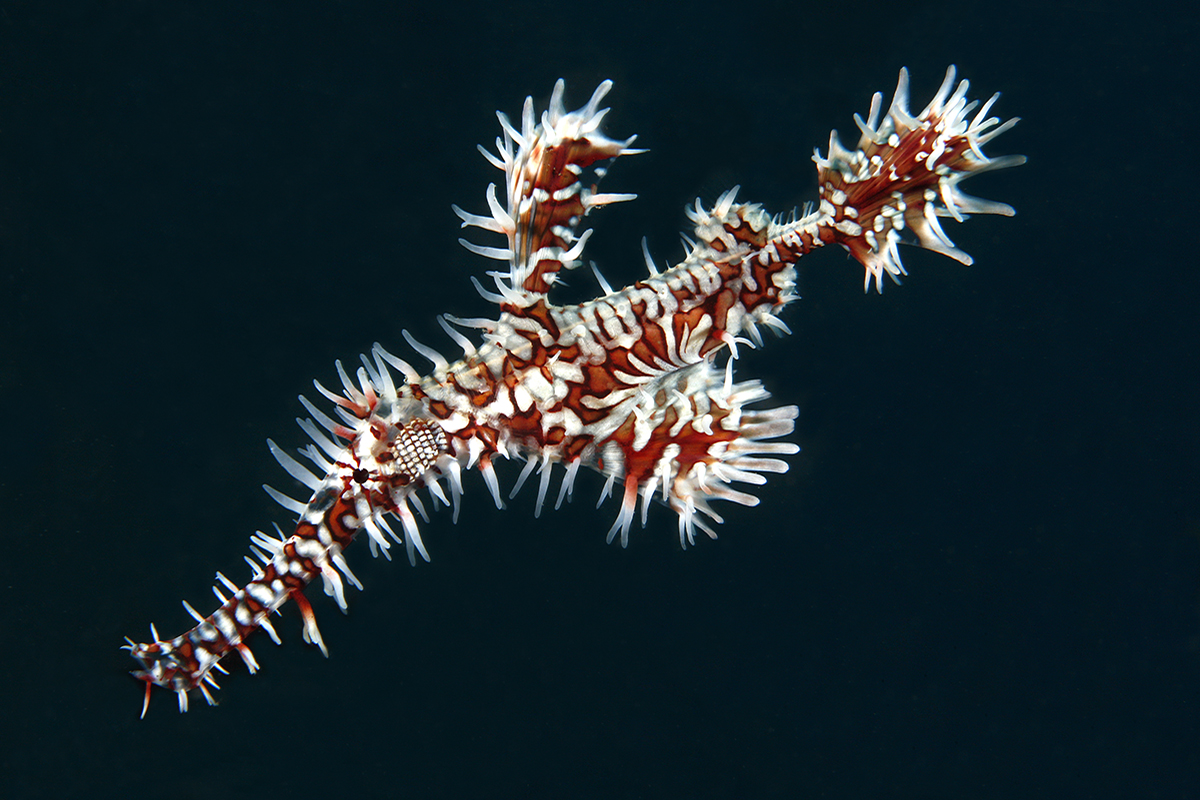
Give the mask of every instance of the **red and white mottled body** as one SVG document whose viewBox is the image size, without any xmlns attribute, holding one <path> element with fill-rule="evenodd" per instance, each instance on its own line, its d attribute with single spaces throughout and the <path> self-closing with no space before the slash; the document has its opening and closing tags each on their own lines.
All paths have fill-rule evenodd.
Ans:
<svg viewBox="0 0 1200 800">
<path fill-rule="evenodd" d="M 795 298 L 796 260 L 818 246 L 840 243 L 866 268 L 865 286 L 904 274 L 897 246 L 907 233 L 917 244 L 970 263 L 943 233 L 938 217 L 964 218 L 966 213 L 1012 214 L 1011 207 L 963 195 L 957 183 L 974 173 L 1021 163 L 1021 157 L 987 159 L 980 147 L 1016 122 L 986 117 L 995 96 L 976 115 L 951 67 L 935 99 L 915 118 L 907 110 L 907 73 L 903 70 L 893 102 L 881 119 L 881 95 L 876 95 L 856 149 L 848 151 L 833 134 L 828 157 L 817 156 L 820 204 L 798 219 L 771 217 L 756 204 L 736 203 L 736 187 L 707 209 L 699 202 L 687 212 L 695 227 L 685 261 L 660 274 L 647 256 L 648 277 L 612 292 L 577 306 L 554 306 L 547 295 L 563 270 L 577 267 L 590 232 L 578 229 L 589 210 L 634 196 L 596 193 L 595 184 L 613 158 L 637 151 L 598 132 L 609 82 L 601 83 L 586 107 L 567 113 L 561 80 L 540 120 L 527 99 L 519 130 L 500 114 L 504 136 L 487 158 L 505 173 L 502 201 L 490 186 L 486 217 L 455 209 L 465 224 L 503 235 L 503 248 L 465 244 L 471 251 L 508 264 L 495 278 L 496 291 L 478 290 L 501 309 L 497 320 L 441 320 L 465 356 L 453 363 L 404 334 L 410 345 L 435 365 L 426 377 L 377 345 L 352 378 L 338 363 L 343 395 L 317 388 L 335 404 L 336 420 L 305 400 L 308 468 L 269 442 L 283 468 L 312 491 L 305 503 L 269 490 L 299 520 L 290 536 L 252 536 L 252 580 L 241 589 L 218 573 L 220 607 L 206 619 L 187 606 L 199 624 L 178 638 L 126 646 L 143 667 L 133 674 L 147 684 L 174 689 L 185 711 L 189 690 L 199 689 L 211 704 L 212 668 L 236 649 L 252 672 L 258 667 L 243 641 L 259 627 L 279 641 L 267 617 L 292 598 L 302 610 L 305 639 L 325 649 L 303 590 L 316 577 L 345 610 L 343 578 L 359 586 L 342 553 L 362 530 L 375 551 L 402 541 L 411 561 L 428 557 L 413 511 L 427 517 L 416 490 L 426 487 L 434 504 L 454 505 L 456 517 L 464 470 L 479 469 L 498 507 L 503 505 L 492 461 L 498 456 L 526 460 L 513 493 L 538 470 L 537 515 L 547 496 L 554 467 L 565 469 L 555 506 L 569 496 L 581 465 L 606 473 L 605 496 L 619 484 L 620 508 L 607 537 L 625 545 L 640 497 L 643 525 L 651 501 L 659 496 L 678 515 L 680 545 L 693 544 L 697 528 L 715 537 L 704 517 L 720 523 L 713 498 L 754 506 L 758 500 L 730 483 L 763 484 L 763 472 L 784 472 L 795 445 L 775 440 L 792 432 L 796 407 L 752 408 L 770 396 L 757 381 L 734 383 L 731 369 L 739 344 L 760 345 L 762 326 L 788 331 L 778 314 Z M 483 330 L 478 347 L 449 324 Z"/>
</svg>

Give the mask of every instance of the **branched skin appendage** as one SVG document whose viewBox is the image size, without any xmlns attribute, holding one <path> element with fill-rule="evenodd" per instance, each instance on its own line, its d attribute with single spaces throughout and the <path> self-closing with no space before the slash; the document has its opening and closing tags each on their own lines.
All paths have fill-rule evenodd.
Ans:
<svg viewBox="0 0 1200 800">
<path fill-rule="evenodd" d="M 695 226 L 684 261 L 660 273 L 646 252 L 647 278 L 617 292 L 600 279 L 605 294 L 581 305 L 555 306 L 548 296 L 562 271 L 578 267 L 590 231 L 579 228 L 590 210 L 635 196 L 598 193 L 595 185 L 615 157 L 641 152 L 600 132 L 605 81 L 581 110 L 566 112 L 561 80 L 539 120 L 528 98 L 518 129 L 501 113 L 503 136 L 487 159 L 504 172 L 503 199 L 488 187 L 488 216 L 455 209 L 465 224 L 504 236 L 503 248 L 462 242 L 472 252 L 504 262 L 508 269 L 491 273 L 497 290 L 477 289 L 500 308 L 497 319 L 439 319 L 465 355 L 455 363 L 404 334 L 411 347 L 434 365 L 427 376 L 377 344 L 352 377 L 338 364 L 343 394 L 316 387 L 334 405 L 335 419 L 301 397 L 310 417 L 298 422 L 313 442 L 300 451 L 310 467 L 268 442 L 285 471 L 311 491 L 305 503 L 266 487 L 298 520 L 293 534 L 252 536 L 251 581 L 241 588 L 217 573 L 219 608 L 205 619 L 185 603 L 198 625 L 173 639 L 126 645 L 143 668 L 132 673 L 146 684 L 146 705 L 153 685 L 171 688 L 186 711 L 189 691 L 197 688 L 210 704 L 221 659 L 236 649 L 251 673 L 258 667 L 244 640 L 260 627 L 279 643 L 268 617 L 291 598 L 301 610 L 305 640 L 326 650 L 303 590 L 317 577 L 345 611 L 344 580 L 361 589 L 342 553 L 363 530 L 374 553 L 388 554 L 392 542 L 404 544 L 410 563 L 429 558 L 413 512 L 429 520 L 418 490 L 458 513 L 465 471 L 478 468 L 498 508 L 504 505 L 493 461 L 499 456 L 525 461 L 511 496 L 537 471 L 536 517 L 547 500 L 554 468 L 564 469 L 554 507 L 570 497 L 581 466 L 607 475 L 601 499 L 619 490 L 619 510 L 607 538 L 626 544 L 639 501 L 643 527 L 652 501 L 660 499 L 677 514 L 680 546 L 694 545 L 697 530 L 715 538 L 715 498 L 753 507 L 759 499 L 731 484 L 765 484 L 764 473 L 783 473 L 796 445 L 776 440 L 792 432 L 797 407 L 752 408 L 770 396 L 758 381 L 733 382 L 733 362 L 740 346 L 761 346 L 763 327 L 787 333 L 779 313 L 795 299 L 796 261 L 822 245 L 839 243 L 865 268 L 865 288 L 905 274 L 897 246 L 903 239 L 970 264 L 941 229 L 939 217 L 963 221 L 969 213 L 1013 214 L 1011 207 L 964 195 L 957 184 L 974 173 L 1023 163 L 1019 156 L 988 159 L 981 147 L 1017 122 L 987 117 L 995 96 L 976 113 L 952 67 L 934 100 L 915 118 L 907 111 L 908 73 L 902 70 L 894 99 L 881 119 L 882 97 L 875 94 L 856 149 L 847 150 L 833 133 L 828 158 L 817 153 L 819 204 L 798 218 L 773 217 L 756 204 L 736 203 L 736 186 L 706 209 L 699 200 L 687 213 Z M 482 344 L 475 345 L 458 328 L 482 330 Z"/>
</svg>

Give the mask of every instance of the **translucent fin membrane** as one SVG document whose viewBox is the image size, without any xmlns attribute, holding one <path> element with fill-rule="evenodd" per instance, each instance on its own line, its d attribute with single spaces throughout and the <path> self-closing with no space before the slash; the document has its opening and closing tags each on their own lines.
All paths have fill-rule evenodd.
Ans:
<svg viewBox="0 0 1200 800">
<path fill-rule="evenodd" d="M 577 267 L 591 231 L 578 228 L 591 209 L 636 198 L 633 194 L 597 194 L 595 184 L 607 169 L 599 165 L 619 156 L 644 152 L 630 147 L 636 136 L 622 141 L 611 140 L 598 130 L 607 110 L 599 105 L 612 86 L 611 80 L 600 83 L 587 104 L 576 111 L 566 112 L 563 102 L 565 83 L 557 81 L 548 109 L 537 118 L 531 97 L 525 100 L 519 131 L 503 113 L 498 113 L 504 135 L 496 141 L 496 154 L 481 149 L 488 161 L 505 173 L 503 203 L 497 197 L 496 185 L 489 185 L 486 195 L 489 215 L 478 215 L 453 207 L 465 227 L 475 227 L 505 236 L 506 247 L 476 245 L 464 239 L 460 241 L 470 252 L 509 264 L 506 272 L 491 272 L 498 292 L 490 292 L 475 282 L 482 296 L 499 304 L 525 308 L 544 296 L 556 281 L 561 270 Z"/>
<path fill-rule="evenodd" d="M 1003 122 L 987 114 L 999 97 L 998 92 L 982 105 L 967 99 L 968 81 L 955 82 L 955 68 L 951 66 L 933 100 L 915 117 L 908 111 L 909 81 L 907 69 L 902 69 L 893 100 L 881 118 L 882 94 L 874 94 L 867 120 L 854 116 L 861 135 L 854 150 L 846 149 L 835 131 L 831 134 L 827 158 L 815 153 L 821 197 L 820 210 L 834 240 L 843 245 L 865 268 L 864 289 L 873 281 L 880 292 L 884 273 L 898 281 L 905 273 L 897 246 L 910 231 L 913 243 L 969 265 L 973 259 L 953 244 L 938 220 L 945 216 L 960 222 L 972 213 L 1012 216 L 1011 206 L 966 195 L 959 188 L 960 181 L 983 172 L 1023 164 L 1024 156 L 986 157 L 982 147 L 1017 123 L 1017 117 Z"/>
</svg>

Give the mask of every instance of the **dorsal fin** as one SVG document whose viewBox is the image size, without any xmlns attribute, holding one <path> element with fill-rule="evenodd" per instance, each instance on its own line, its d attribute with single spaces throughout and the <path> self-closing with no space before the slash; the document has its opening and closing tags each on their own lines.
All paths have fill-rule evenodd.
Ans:
<svg viewBox="0 0 1200 800">
<path fill-rule="evenodd" d="M 564 82 L 560 79 L 556 84 L 547 110 L 536 120 L 531 96 L 525 102 L 519 131 L 504 114 L 497 112 L 505 135 L 497 140 L 497 154 L 481 150 L 491 163 L 506 172 L 504 205 L 497 197 L 494 183 L 486 192 L 491 215 L 481 216 L 454 208 L 465 226 L 474 226 L 506 235 L 507 247 L 487 247 L 460 240 L 467 250 L 509 263 L 508 273 L 493 273 L 500 295 L 487 292 L 483 296 L 511 307 L 515 313 L 544 297 L 556 280 L 559 270 L 577 267 L 590 230 L 578 231 L 582 220 L 592 208 L 636 198 L 633 194 L 597 194 L 595 185 L 607 170 L 599 164 L 622 155 L 644 152 L 630 147 L 636 136 L 622 141 L 612 140 L 598 130 L 607 109 L 598 106 L 613 84 L 606 80 L 597 87 L 587 105 L 568 113 L 563 106 Z"/>
</svg>

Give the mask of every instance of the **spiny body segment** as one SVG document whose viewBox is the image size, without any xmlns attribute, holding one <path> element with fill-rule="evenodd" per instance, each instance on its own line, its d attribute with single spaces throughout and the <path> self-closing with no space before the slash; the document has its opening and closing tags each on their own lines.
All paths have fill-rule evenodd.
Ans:
<svg viewBox="0 0 1200 800">
<path fill-rule="evenodd" d="M 971 263 L 943 232 L 938 218 L 964 219 L 967 213 L 1013 214 L 1011 207 L 964 195 L 957 184 L 970 175 L 1023 162 L 1020 156 L 988 159 L 980 148 L 1016 122 L 987 117 L 995 96 L 976 113 L 952 67 L 933 101 L 917 116 L 908 113 L 906 70 L 885 115 L 877 93 L 855 150 L 847 150 L 833 133 L 827 158 L 816 152 L 820 203 L 798 218 L 771 217 L 757 204 L 738 203 L 735 187 L 706 209 L 699 200 L 687 213 L 694 226 L 683 262 L 660 273 L 646 253 L 649 276 L 620 291 L 611 290 L 582 305 L 554 306 L 547 297 L 562 271 L 577 268 L 590 233 L 579 226 L 591 210 L 635 195 L 598 193 L 595 185 L 613 159 L 642 151 L 600 133 L 601 102 L 612 84 L 604 81 L 582 109 L 566 112 L 561 80 L 539 119 L 527 98 L 518 128 L 503 115 L 496 153 L 482 152 L 504 175 L 502 200 L 490 185 L 487 216 L 454 209 L 465 225 L 502 235 L 503 247 L 462 242 L 470 251 L 502 262 L 493 291 L 476 284 L 481 294 L 499 306 L 498 319 L 439 319 L 465 355 L 454 363 L 404 334 L 411 347 L 434 365 L 427 376 L 377 344 L 352 377 L 338 364 L 342 394 L 315 386 L 334 405 L 335 419 L 301 396 L 310 417 L 297 421 L 313 442 L 301 450 L 305 465 L 269 441 L 270 450 L 287 472 L 311 492 L 304 503 L 267 487 L 273 497 L 298 517 L 294 533 L 251 537 L 253 579 L 240 588 L 218 572 L 220 607 L 206 618 L 184 603 L 198 624 L 179 637 L 126 645 L 142 667 L 132 674 L 146 683 L 146 705 L 154 684 L 174 690 L 182 711 L 196 688 L 210 704 L 221 659 L 236 649 L 251 673 L 258 667 L 244 640 L 260 627 L 279 643 L 268 617 L 291 598 L 301 610 L 305 640 L 326 650 L 303 589 L 317 577 L 345 611 L 344 580 L 361 589 L 342 553 L 364 531 L 373 551 L 388 554 L 392 542 L 404 544 L 410 562 L 429 558 L 414 515 L 429 516 L 417 490 L 458 513 L 465 471 L 478 468 L 498 508 L 504 504 L 493 462 L 497 456 L 525 460 L 512 495 L 537 471 L 537 516 L 547 499 L 554 467 L 565 469 L 554 506 L 569 498 L 581 466 L 607 475 L 601 499 L 618 490 L 620 508 L 607 536 L 625 546 L 640 499 L 643 526 L 652 501 L 659 498 L 677 514 L 680 545 L 694 544 L 697 529 L 714 538 L 714 498 L 755 506 L 758 498 L 730 484 L 765 484 L 763 473 L 783 473 L 796 445 L 777 440 L 792 432 L 797 407 L 752 408 L 770 396 L 757 381 L 734 382 L 732 366 L 740 345 L 762 345 L 761 328 L 789 332 L 778 314 L 795 298 L 796 260 L 824 244 L 839 243 L 866 268 L 865 287 L 905 274 L 897 246 L 910 231 L 916 244 Z M 459 327 L 483 332 L 477 347 Z"/>
</svg>

